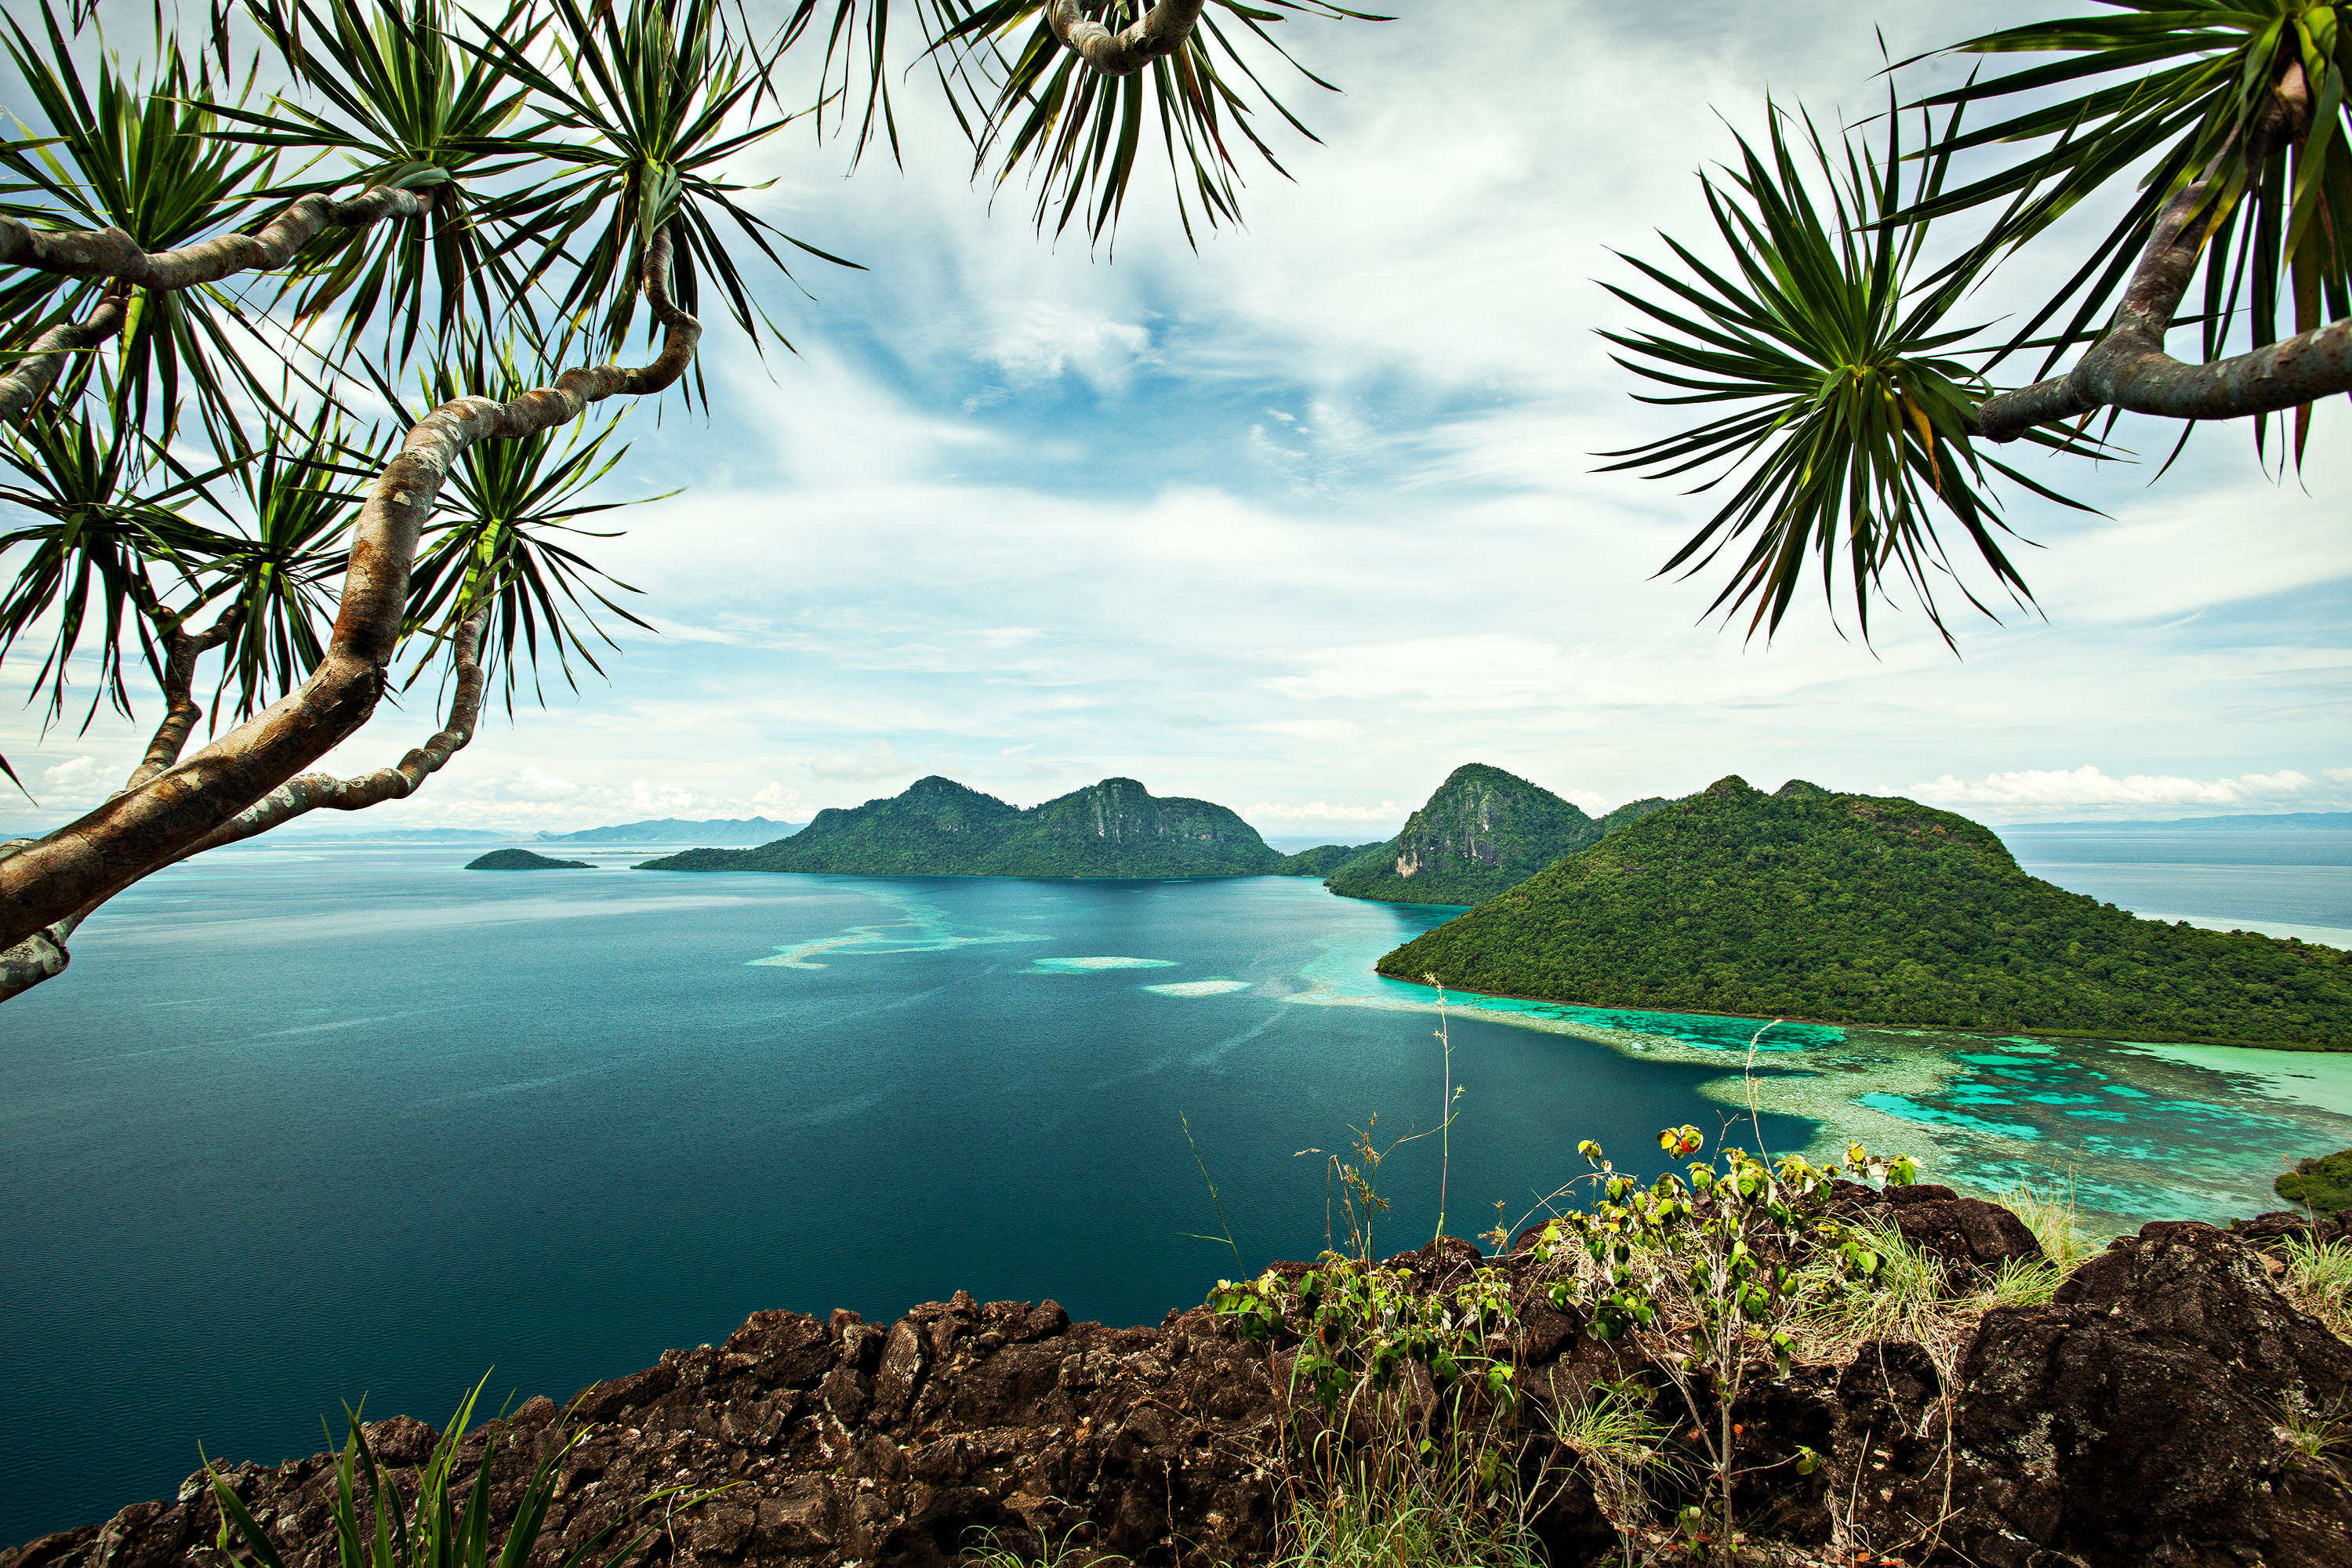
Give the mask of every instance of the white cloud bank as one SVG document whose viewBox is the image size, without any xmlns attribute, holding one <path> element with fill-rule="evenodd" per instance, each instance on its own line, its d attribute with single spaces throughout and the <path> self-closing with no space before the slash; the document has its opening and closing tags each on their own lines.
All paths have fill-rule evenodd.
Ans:
<svg viewBox="0 0 2352 1568">
<path fill-rule="evenodd" d="M 2352 768 L 2327 769 L 2319 780 L 2294 769 L 2210 779 L 2138 773 L 2113 778 L 2096 765 L 2087 764 L 2070 770 L 2023 770 L 1992 773 L 1978 781 L 1964 781 L 1948 773 L 1913 786 L 1909 793 L 1922 801 L 1948 806 L 1989 805 L 2043 811 L 2113 806 L 2237 806 L 2310 798 L 2316 793 L 2335 796 L 2343 794 L 2326 785 L 2352 784 Z"/>
</svg>

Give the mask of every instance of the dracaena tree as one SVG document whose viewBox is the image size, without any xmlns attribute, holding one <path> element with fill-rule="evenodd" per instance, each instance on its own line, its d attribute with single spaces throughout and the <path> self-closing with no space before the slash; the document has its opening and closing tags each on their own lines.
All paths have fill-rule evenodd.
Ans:
<svg viewBox="0 0 2352 1568">
<path fill-rule="evenodd" d="M 447 0 L 219 0 L 181 29 L 158 6 L 127 54 L 88 0 L 34 0 L 0 16 L 0 38 L 27 104 L 0 151 L 0 659 L 38 659 L 30 686 L 53 721 L 135 708 L 151 678 L 162 719 L 139 764 L 108 802 L 41 837 L 0 844 L 0 1001 L 63 972 L 75 928 L 109 898 L 163 867 L 322 808 L 353 810 L 414 795 L 469 742 L 494 678 L 509 701 L 596 659 L 631 591 L 594 566 L 592 488 L 617 460 L 608 407 L 670 397 L 707 405 L 697 353 L 709 309 L 755 346 L 782 340 L 761 303 L 762 280 L 830 254 L 761 216 L 746 157 L 799 119 L 863 154 L 904 155 L 893 88 L 943 91 L 982 184 L 1033 177 L 1039 228 L 1108 239 L 1142 164 L 1164 163 L 1183 231 L 1233 220 L 1246 164 L 1277 165 L 1265 123 L 1306 131 L 1255 72 L 1293 66 L 1276 24 L 1370 17 L 1326 0 L 785 0 L 765 31 L 725 0 L 510 0 L 479 12 Z M 368 721 L 389 689 L 431 678 L 446 696 L 441 729 L 395 763 L 353 778 L 305 771 Z"/>
<path fill-rule="evenodd" d="M 1638 326 L 1608 334 L 1620 363 L 1654 385 L 1643 401 L 1706 410 L 1704 422 L 1619 453 L 1611 467 L 1693 481 L 1718 507 L 1664 569 L 1725 577 L 1712 606 L 1769 636 L 1814 572 L 1833 605 L 1843 591 L 1868 636 L 1872 604 L 1907 592 L 1949 641 L 1938 584 L 1981 610 L 2030 602 L 2030 587 L 2006 551 L 1996 479 L 2073 506 L 1999 454 L 2021 441 L 2076 457 L 2117 456 L 2106 440 L 2123 413 L 2178 425 L 2173 455 L 2200 421 L 2243 421 L 2261 458 L 2279 416 L 2282 467 L 2302 464 L 2316 404 L 2352 386 L 2352 0 L 2094 0 L 2091 13 L 2015 27 L 1960 42 L 1948 54 L 1986 58 L 1960 86 L 1889 103 L 1876 124 L 1840 140 L 1799 113 L 1780 113 L 1705 185 L 1719 246 L 1667 241 L 1669 260 L 1632 260 L 1637 278 L 1614 289 L 1635 308 Z M 2048 299 L 2000 326 L 1983 321 L 1979 286 L 2023 247 L 2075 246 L 2064 280 Z M 2099 196 L 2122 210 L 2088 245 L 2053 224 Z M 1971 224 L 1950 259 L 1931 262 L 1930 225 Z"/>
</svg>

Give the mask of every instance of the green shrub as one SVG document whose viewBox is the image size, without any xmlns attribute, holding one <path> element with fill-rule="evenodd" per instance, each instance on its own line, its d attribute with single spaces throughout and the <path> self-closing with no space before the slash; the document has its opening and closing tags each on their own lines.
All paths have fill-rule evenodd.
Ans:
<svg viewBox="0 0 2352 1568">
<path fill-rule="evenodd" d="M 2292 1203 L 2326 1215 L 2352 1208 L 2352 1148 L 2326 1155 L 2302 1161 L 2294 1171 L 2279 1176 L 2273 1184 L 2279 1195 Z"/>
</svg>

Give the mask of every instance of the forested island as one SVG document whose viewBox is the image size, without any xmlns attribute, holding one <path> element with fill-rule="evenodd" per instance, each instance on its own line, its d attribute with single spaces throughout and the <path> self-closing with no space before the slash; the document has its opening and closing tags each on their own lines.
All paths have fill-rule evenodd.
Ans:
<svg viewBox="0 0 2352 1568">
<path fill-rule="evenodd" d="M 1327 885 L 1340 896 L 1391 902 L 1474 905 L 1484 901 L 1668 803 L 1658 796 L 1631 803 L 1597 820 L 1556 794 L 1497 767 L 1471 763 L 1454 770 L 1395 838 L 1364 847 L 1328 875 Z"/>
<path fill-rule="evenodd" d="M 985 876 L 1151 879 L 1316 874 L 1347 850 L 1328 846 L 1289 857 L 1276 850 L 1228 807 L 1196 799 L 1154 796 L 1137 780 L 1112 778 L 1025 809 L 936 774 L 919 781 L 898 795 L 820 812 L 805 828 L 789 837 L 751 849 L 700 848 L 644 863 L 636 868 L 656 870 L 799 872 L 874 876 Z"/>
<path fill-rule="evenodd" d="M 522 848 L 505 848 L 487 853 L 467 864 L 464 868 L 469 870 L 501 871 L 528 871 L 580 868 L 593 868 L 591 862 L 551 858 Z"/>
<path fill-rule="evenodd" d="M 1387 955 L 1379 963 L 1385 975 L 1491 993 L 1588 1005 L 1784 1016 L 1859 1025 L 1909 1026 L 2352 1050 L 2352 954 L 2290 941 L 2150 921 L 2024 874 L 1994 834 L 1970 820 L 1905 799 L 1840 795 L 1795 780 L 1770 796 L 1731 776 L 1643 819 Z"/>
</svg>

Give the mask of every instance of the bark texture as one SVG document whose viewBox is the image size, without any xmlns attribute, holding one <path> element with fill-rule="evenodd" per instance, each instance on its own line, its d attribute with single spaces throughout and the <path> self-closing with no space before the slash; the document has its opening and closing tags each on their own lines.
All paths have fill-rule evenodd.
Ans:
<svg viewBox="0 0 2352 1568">
<path fill-rule="evenodd" d="M 1201 17 L 1206 0 L 1159 0 L 1140 19 L 1117 33 L 1081 13 L 1079 0 L 1050 0 L 1047 16 L 1055 37 L 1098 74 L 1116 77 L 1132 75 L 1181 47 Z"/>
<path fill-rule="evenodd" d="M 281 268 L 316 235 L 328 226 L 354 227 L 423 213 L 430 198 L 409 190 L 379 185 L 342 202 L 319 192 L 291 204 L 257 233 L 217 236 L 187 247 L 158 253 L 146 252 L 128 232 L 116 228 L 52 232 L 36 229 L 15 218 L 0 217 L 0 265 L 14 265 L 64 277 L 113 279 L 113 286 L 89 318 L 81 322 L 62 324 L 41 335 L 0 383 L 0 422 L 19 420 L 55 380 L 69 353 L 93 349 L 120 331 L 127 317 L 128 289 L 142 286 L 162 291 L 184 289 L 247 271 Z"/>
<path fill-rule="evenodd" d="M 2032 428 L 2109 408 L 2183 420 L 2242 418 L 2289 409 L 2338 393 L 2352 393 L 2352 321 L 2337 321 L 2237 356 L 2208 363 L 2183 363 L 2165 352 L 2166 336 L 2209 239 L 2222 171 L 2218 164 L 2167 203 L 2106 334 L 2066 374 L 1986 401 L 1974 415 L 1973 432 L 1995 442 L 2013 441 Z M 2300 63 L 2289 60 L 2250 139 L 2243 164 L 2250 177 L 2273 153 L 2300 142 L 2310 123 L 2310 93 Z"/>
<path fill-rule="evenodd" d="M 422 746 L 409 751 L 398 763 L 346 780 L 323 773 L 305 773 L 283 784 L 188 850 L 190 856 L 262 834 L 316 809 L 359 810 L 411 795 L 472 740 L 487 681 L 478 656 L 488 613 L 487 604 L 462 623 L 455 637 L 456 684 L 446 725 Z"/>
<path fill-rule="evenodd" d="M 0 424 L 15 426 L 57 379 L 71 354 L 94 349 L 121 332 L 127 318 L 128 296 L 119 291 L 103 296 L 96 309 L 80 322 L 62 322 L 38 336 L 5 375 L 0 375 Z"/>
<path fill-rule="evenodd" d="M 12 945 L 184 857 L 345 739 L 367 720 L 385 688 L 400 636 L 414 552 L 451 467 L 477 442 L 527 437 L 576 419 L 590 404 L 617 395 L 649 395 L 674 384 L 691 362 L 702 330 L 669 296 L 670 238 L 666 228 L 647 248 L 645 280 L 653 316 L 665 329 L 664 348 L 649 365 L 580 367 L 508 403 L 474 395 L 452 399 L 420 419 L 372 489 L 357 523 L 333 633 L 321 663 L 300 686 L 243 725 L 60 830 L 0 863 L 0 945 Z"/>
</svg>

